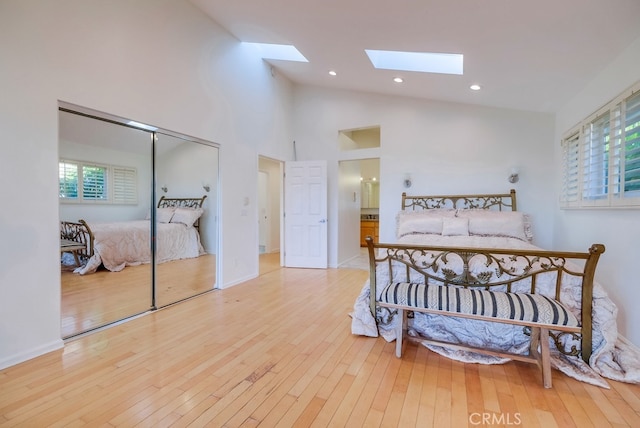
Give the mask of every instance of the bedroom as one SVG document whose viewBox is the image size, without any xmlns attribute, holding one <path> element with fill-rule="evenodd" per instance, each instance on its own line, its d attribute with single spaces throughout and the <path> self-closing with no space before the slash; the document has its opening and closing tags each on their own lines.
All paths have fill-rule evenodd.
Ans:
<svg viewBox="0 0 640 428">
<path fill-rule="evenodd" d="M 273 78 L 267 65 L 242 53 L 235 39 L 194 8 L 179 2 L 165 2 L 162 9 L 122 3 L 113 8 L 99 5 L 80 7 L 76 1 L 62 7 L 25 1 L 2 3 L 2 17 L 13 17 L 1 26 L 3 50 L 9 54 L 3 73 L 2 119 L 4 132 L 2 182 L 21 181 L 21 187 L 8 187 L 2 194 L 21 210 L 19 215 L 3 212 L 2 233 L 5 238 L 2 250 L 2 288 L 7 294 L 0 311 L 3 325 L 13 325 L 11 332 L 3 328 L 0 361 L 4 367 L 60 347 L 60 325 L 58 243 L 48 237 L 56 235 L 58 202 L 55 180 L 58 158 L 57 103 L 60 99 L 220 142 L 222 195 L 221 282 L 227 288 L 257 275 L 255 206 L 251 204 L 249 217 L 239 216 L 245 196 L 255 202 L 257 179 L 246 171 L 257 171 L 257 154 L 284 160 L 293 159 L 291 141 L 297 140 L 300 157 L 326 159 L 332 164 L 340 159 L 334 144 L 337 130 L 380 124 L 385 145 L 380 154 L 383 185 L 380 202 L 389 209 L 382 213 L 382 238 L 390 239 L 392 218 L 405 174 L 411 172 L 416 190 L 429 190 L 435 182 L 443 192 L 464 187 L 464 191 L 508 188 L 507 177 L 512 167 L 520 167 L 521 208 L 534 216 L 536 238 L 541 245 L 560 249 L 568 243 L 580 249 L 594 241 L 606 241 L 609 260 L 621 260 L 620 265 L 601 261 L 599 274 L 613 278 L 611 294 L 620 307 L 620 332 L 636 344 L 640 344 L 640 334 L 631 327 L 640 323 L 640 315 L 627 303 L 639 298 L 633 269 L 638 231 L 633 227 L 636 211 L 560 211 L 557 207 L 558 141 L 566 130 L 639 79 L 640 37 L 612 58 L 592 79 L 555 114 L 367 94 L 294 85 L 280 77 Z M 467 142 L 455 152 L 460 162 L 455 165 L 428 161 L 451 137 L 452 129 L 462 132 Z M 340 264 L 336 229 L 331 229 L 330 266 Z M 336 182 L 330 182 L 330 218 L 338 218 Z M 85 26 L 97 13 L 104 17 L 89 28 Z M 114 35 L 111 27 L 116 20 L 123 35 Z M 478 188 L 468 189 L 471 176 L 484 178 L 473 181 Z M 448 167 L 449 175 L 443 180 L 439 168 Z M 320 112 L 330 112 L 322 121 L 315 120 Z M 162 52 L 145 57 L 140 52 Z M 210 68 L 212 55 L 218 63 Z M 37 259 L 38 269 L 31 268 Z"/>
</svg>

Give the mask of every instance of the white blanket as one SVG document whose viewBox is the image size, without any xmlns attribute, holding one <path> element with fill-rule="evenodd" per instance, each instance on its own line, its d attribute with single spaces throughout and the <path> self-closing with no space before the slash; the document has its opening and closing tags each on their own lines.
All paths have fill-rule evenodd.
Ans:
<svg viewBox="0 0 640 428">
<path fill-rule="evenodd" d="M 617 309 L 599 283 L 594 283 L 593 318 L 593 352 L 588 366 L 581 358 L 564 356 L 557 351 L 552 340 L 552 365 L 566 374 L 579 380 L 608 388 L 608 384 L 601 376 L 625 382 L 640 383 L 640 356 L 637 351 L 619 340 L 616 323 Z M 524 334 L 522 327 L 476 320 L 421 313 L 415 313 L 415 317 L 409 321 L 409 333 L 443 341 L 485 347 L 523 354 L 528 353 L 529 337 Z M 405 235 L 397 241 L 402 244 L 487 248 L 499 248 L 540 250 L 541 249 L 519 239 L 503 237 L 422 235 Z M 398 319 L 392 319 L 390 323 L 377 325 L 369 310 L 369 282 L 367 281 L 356 301 L 352 315 L 352 333 L 374 337 L 381 335 L 388 341 L 395 340 L 394 324 Z M 444 347 L 428 346 L 434 351 L 455 360 L 488 364 L 503 363 L 510 360 L 463 351 L 455 351 Z M 568 287 L 562 291 L 563 302 L 578 316 L 580 307 L 580 285 L 578 279 L 574 277 L 568 280 Z M 553 295 L 554 282 L 541 280 L 536 284 L 541 293 Z M 388 280 L 388 272 L 378 271 L 378 282 Z"/>
<path fill-rule="evenodd" d="M 151 262 L 150 233 L 150 220 L 138 220 L 136 221 L 101 223 L 93 223 L 89 225 L 94 235 L 94 254 L 89 260 L 86 265 L 75 270 L 76 273 L 84 274 L 94 272 L 102 263 L 109 271 L 119 272 L 127 266 L 133 266 Z M 158 263 L 174 260 L 197 257 L 204 252 L 197 229 L 179 223 L 158 223 L 157 230 L 156 259 Z"/>
</svg>

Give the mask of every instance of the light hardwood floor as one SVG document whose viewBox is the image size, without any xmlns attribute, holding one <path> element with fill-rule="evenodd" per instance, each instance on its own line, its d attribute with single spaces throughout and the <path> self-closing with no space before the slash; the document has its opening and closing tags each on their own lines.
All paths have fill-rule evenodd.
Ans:
<svg viewBox="0 0 640 428">
<path fill-rule="evenodd" d="M 533 365 L 515 362 L 491 366 L 458 363 L 409 343 L 402 359 L 395 358 L 393 342 L 351 335 L 349 313 L 368 273 L 358 269 L 282 269 L 277 267 L 248 282 L 223 290 L 215 291 L 67 343 L 64 349 L 0 371 L 0 426 L 40 427 L 59 426 L 174 426 L 247 427 L 260 426 L 413 427 L 513 426 L 536 427 L 573 427 L 640 426 L 640 386 L 611 381 L 609 390 L 581 383 L 553 370 L 553 389 L 543 389 L 538 369 Z"/>
</svg>

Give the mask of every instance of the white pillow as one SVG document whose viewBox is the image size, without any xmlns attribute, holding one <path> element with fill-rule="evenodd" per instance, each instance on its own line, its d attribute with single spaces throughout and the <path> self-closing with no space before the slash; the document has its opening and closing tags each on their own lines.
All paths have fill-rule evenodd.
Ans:
<svg viewBox="0 0 640 428">
<path fill-rule="evenodd" d="M 529 240 L 525 231 L 525 227 L 524 214 L 520 212 L 477 210 L 459 210 L 457 214 L 460 217 L 469 219 L 469 233 L 472 235 L 495 236 L 513 237 L 525 241 Z"/>
<path fill-rule="evenodd" d="M 176 208 L 175 212 L 171 219 L 171 223 L 181 223 L 186 225 L 190 227 L 194 225 L 194 224 L 203 213 L 203 208 Z"/>
<path fill-rule="evenodd" d="M 398 238 L 406 235 L 415 233 L 426 234 L 435 234 L 439 235 L 442 233 L 443 223 L 443 218 L 434 216 L 415 216 L 417 217 L 407 219 L 400 224 L 398 228 Z"/>
<path fill-rule="evenodd" d="M 157 222 L 162 223 L 169 223 L 171 220 L 173 216 L 176 209 L 173 207 L 164 207 L 162 208 L 158 208 L 156 211 L 156 218 Z"/>
<path fill-rule="evenodd" d="M 441 222 L 444 217 L 455 217 L 456 210 L 452 209 L 428 209 L 430 210 L 410 211 L 399 211 L 396 217 L 396 237 L 398 238 L 407 234 L 414 233 L 430 233 L 441 234 Z M 438 219 L 435 221 L 431 220 Z"/>
<path fill-rule="evenodd" d="M 443 221 L 442 236 L 469 236 L 469 218 L 461 218 L 455 217 L 453 218 L 444 218 Z"/>
</svg>

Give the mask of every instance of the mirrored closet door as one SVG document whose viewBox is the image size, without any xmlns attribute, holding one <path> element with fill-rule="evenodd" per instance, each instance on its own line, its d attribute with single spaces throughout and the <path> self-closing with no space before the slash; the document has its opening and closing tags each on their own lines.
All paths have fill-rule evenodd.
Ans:
<svg viewBox="0 0 640 428">
<path fill-rule="evenodd" d="M 59 204 L 61 255 L 61 325 L 63 339 L 149 310 L 152 306 L 151 237 L 149 223 L 152 195 L 152 133 L 142 130 L 60 109 L 59 117 Z"/>
<path fill-rule="evenodd" d="M 59 201 L 61 266 L 61 326 L 64 339 L 213 290 L 216 284 L 218 236 L 217 224 L 218 148 L 212 144 L 153 129 L 143 129 L 144 125 L 63 108 L 59 112 Z"/>
<path fill-rule="evenodd" d="M 156 136 L 155 151 L 155 165 L 156 247 L 155 285 L 156 307 L 162 307 L 211 290 L 215 287 L 216 278 L 217 220 L 218 159 L 218 149 L 214 146 L 179 137 L 158 132 Z"/>
</svg>

